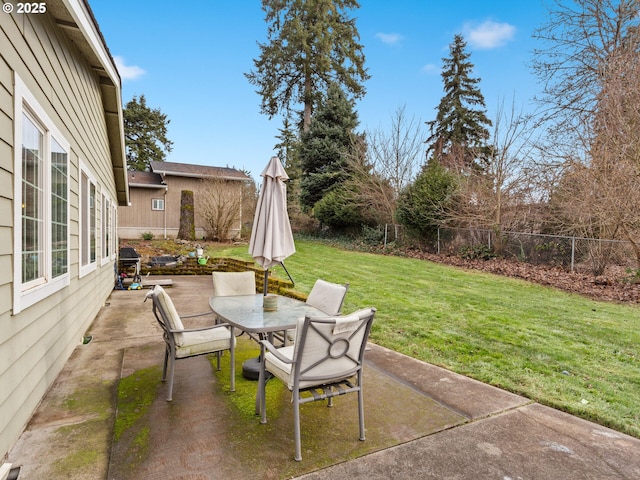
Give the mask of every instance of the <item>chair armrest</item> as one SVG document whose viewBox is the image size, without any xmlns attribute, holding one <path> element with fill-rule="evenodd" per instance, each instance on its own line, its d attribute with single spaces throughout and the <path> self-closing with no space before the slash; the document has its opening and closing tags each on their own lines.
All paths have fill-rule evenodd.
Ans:
<svg viewBox="0 0 640 480">
<path fill-rule="evenodd" d="M 209 315 L 214 315 L 214 312 L 210 311 L 211 312 L 205 312 L 196 314 L 186 315 L 180 315 L 180 318 L 191 318 Z"/>
<path fill-rule="evenodd" d="M 277 347 L 276 347 L 271 343 L 267 340 L 261 340 L 259 343 L 270 352 L 279 360 L 283 362 L 288 364 L 292 364 L 293 360 L 286 357 L 279 352 Z"/>
<path fill-rule="evenodd" d="M 208 326 L 196 328 L 183 329 L 177 330 L 170 329 L 168 330 L 172 333 L 180 333 L 189 332 L 204 331 L 222 327 L 229 327 L 229 325 L 225 323 L 223 324 L 217 324 L 212 326 Z"/>
</svg>

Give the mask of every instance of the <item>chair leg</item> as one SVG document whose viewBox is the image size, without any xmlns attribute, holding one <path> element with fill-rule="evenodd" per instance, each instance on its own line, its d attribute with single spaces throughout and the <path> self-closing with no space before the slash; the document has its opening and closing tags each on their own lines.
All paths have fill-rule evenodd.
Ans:
<svg viewBox="0 0 640 480">
<path fill-rule="evenodd" d="M 233 325 L 230 328 L 230 391 L 233 392 L 235 391 L 235 349 L 236 341 L 235 336 L 235 331 Z"/>
<path fill-rule="evenodd" d="M 299 395 L 299 391 L 294 391 L 293 394 L 294 424 L 295 446 L 295 461 L 302 461 L 301 448 L 301 435 L 300 428 Z"/>
<path fill-rule="evenodd" d="M 174 372 L 175 362 L 176 360 L 174 355 L 172 355 L 170 367 L 169 377 L 168 394 L 167 401 L 172 401 L 172 393 L 174 377 Z"/>
<path fill-rule="evenodd" d="M 164 382 L 166 381 L 167 368 L 169 353 L 168 346 L 165 350 L 165 353 L 163 365 L 163 371 L 161 381 Z"/>
<path fill-rule="evenodd" d="M 365 438 L 364 414 L 364 398 L 361 386 L 358 392 L 358 405 L 359 423 L 360 435 L 359 439 L 364 442 Z"/>
</svg>

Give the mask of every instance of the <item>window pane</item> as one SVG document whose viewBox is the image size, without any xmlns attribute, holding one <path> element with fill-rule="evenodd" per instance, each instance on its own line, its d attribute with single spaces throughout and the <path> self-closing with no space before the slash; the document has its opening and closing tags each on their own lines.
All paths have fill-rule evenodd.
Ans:
<svg viewBox="0 0 640 480">
<path fill-rule="evenodd" d="M 89 180 L 86 174 L 82 173 L 81 178 L 81 190 L 80 194 L 81 208 L 81 224 L 80 228 L 81 234 L 81 265 L 84 266 L 88 265 L 89 261 L 89 215 L 88 208 L 89 204 L 88 195 Z"/>
<path fill-rule="evenodd" d="M 44 276 L 43 261 L 44 234 L 43 201 L 43 194 L 44 182 L 42 177 L 43 169 L 43 159 L 44 135 L 27 115 L 23 114 L 22 129 L 22 282 L 26 283 Z"/>
<path fill-rule="evenodd" d="M 93 264 L 96 260 L 96 190 L 95 186 L 92 182 L 90 185 L 89 209 L 90 221 L 90 260 Z"/>
<path fill-rule="evenodd" d="M 51 144 L 51 236 L 52 258 L 52 278 L 68 273 L 68 224 L 67 220 L 68 204 L 68 169 L 67 154 L 53 138 Z"/>
</svg>

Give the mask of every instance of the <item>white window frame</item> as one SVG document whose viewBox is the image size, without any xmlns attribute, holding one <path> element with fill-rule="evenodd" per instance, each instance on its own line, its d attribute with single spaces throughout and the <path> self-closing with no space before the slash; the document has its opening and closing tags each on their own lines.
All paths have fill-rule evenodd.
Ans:
<svg viewBox="0 0 640 480">
<path fill-rule="evenodd" d="M 13 313 L 15 314 L 70 285 L 70 180 L 71 149 L 69 143 L 61 133 L 17 73 L 15 77 L 14 114 L 14 216 L 13 275 Z M 23 114 L 43 133 L 43 170 L 41 179 L 43 187 L 43 205 L 41 217 L 44 225 L 41 238 L 43 246 L 42 273 L 37 279 L 23 283 L 22 272 L 22 210 L 23 202 L 22 193 L 23 171 L 22 167 L 23 123 Z M 53 278 L 52 217 L 51 159 L 52 139 L 66 152 L 67 171 L 66 194 L 66 262 L 66 272 Z"/>
<path fill-rule="evenodd" d="M 163 198 L 152 198 L 152 211 L 164 211 L 165 209 L 165 202 Z"/>
<path fill-rule="evenodd" d="M 80 160 L 78 197 L 79 201 L 79 277 L 81 278 L 96 270 L 99 256 L 99 248 L 100 243 L 98 217 L 97 216 L 97 204 L 100 197 L 98 191 L 98 186 L 96 178 L 88 167 Z M 84 177 L 86 177 L 89 189 L 93 188 L 94 193 L 93 206 L 90 205 L 90 194 L 85 199 L 83 196 L 83 187 Z M 91 209 L 93 209 L 93 231 L 95 255 L 91 260 Z M 90 225 L 85 225 L 88 219 Z M 85 264 L 85 253 L 87 257 L 87 261 Z"/>
</svg>

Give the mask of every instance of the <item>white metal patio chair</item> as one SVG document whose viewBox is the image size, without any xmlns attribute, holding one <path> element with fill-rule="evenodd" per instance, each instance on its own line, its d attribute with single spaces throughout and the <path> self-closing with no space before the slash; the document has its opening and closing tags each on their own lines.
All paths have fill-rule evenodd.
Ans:
<svg viewBox="0 0 640 480">
<path fill-rule="evenodd" d="M 219 353 L 225 350 L 230 350 L 232 344 L 236 339 L 232 338 L 228 326 L 220 323 L 210 326 L 189 329 L 185 329 L 182 319 L 209 315 L 213 312 L 206 312 L 201 314 L 191 315 L 181 317 L 178 313 L 172 300 L 165 290 L 159 284 L 145 296 L 145 300 L 151 296 L 153 303 L 152 308 L 156 319 L 163 330 L 163 337 L 165 344 L 165 351 L 162 380 L 166 381 L 168 370 L 169 380 L 167 401 L 172 401 L 172 393 L 173 389 L 175 364 L 176 360 L 212 353 Z M 220 363 L 218 358 L 218 371 L 220 368 Z"/>
<path fill-rule="evenodd" d="M 342 285 L 329 282 L 322 279 L 317 279 L 312 289 L 307 298 L 306 303 L 315 307 L 329 315 L 333 316 L 340 314 L 348 289 L 349 283 Z"/>
<path fill-rule="evenodd" d="M 256 293 L 256 287 L 255 272 L 251 271 L 246 271 L 242 272 L 212 272 L 213 290 L 213 296 L 219 296 L 252 295 Z"/>
<path fill-rule="evenodd" d="M 265 388 L 268 372 L 282 381 L 292 393 L 293 400 L 295 447 L 295 460 L 301 461 L 300 404 L 326 399 L 330 400 L 335 396 L 350 393 L 358 393 L 358 409 L 360 440 L 365 440 L 363 392 L 362 387 L 362 374 L 364 353 L 373 320 L 376 312 L 376 308 L 367 308 L 346 316 L 310 317 L 300 320 L 297 331 L 297 342 L 293 345 L 277 348 L 267 340 L 261 340 L 262 361 L 260 370 L 258 390 L 258 407 L 261 417 L 261 423 L 266 423 L 266 409 Z"/>
<path fill-rule="evenodd" d="M 349 282 L 343 285 L 329 282 L 322 279 L 317 279 L 312 289 L 307 298 L 306 303 L 320 310 L 328 315 L 334 316 L 340 314 L 348 290 Z M 285 336 L 275 336 L 284 345 L 295 340 L 296 330 L 288 330 Z"/>
</svg>

